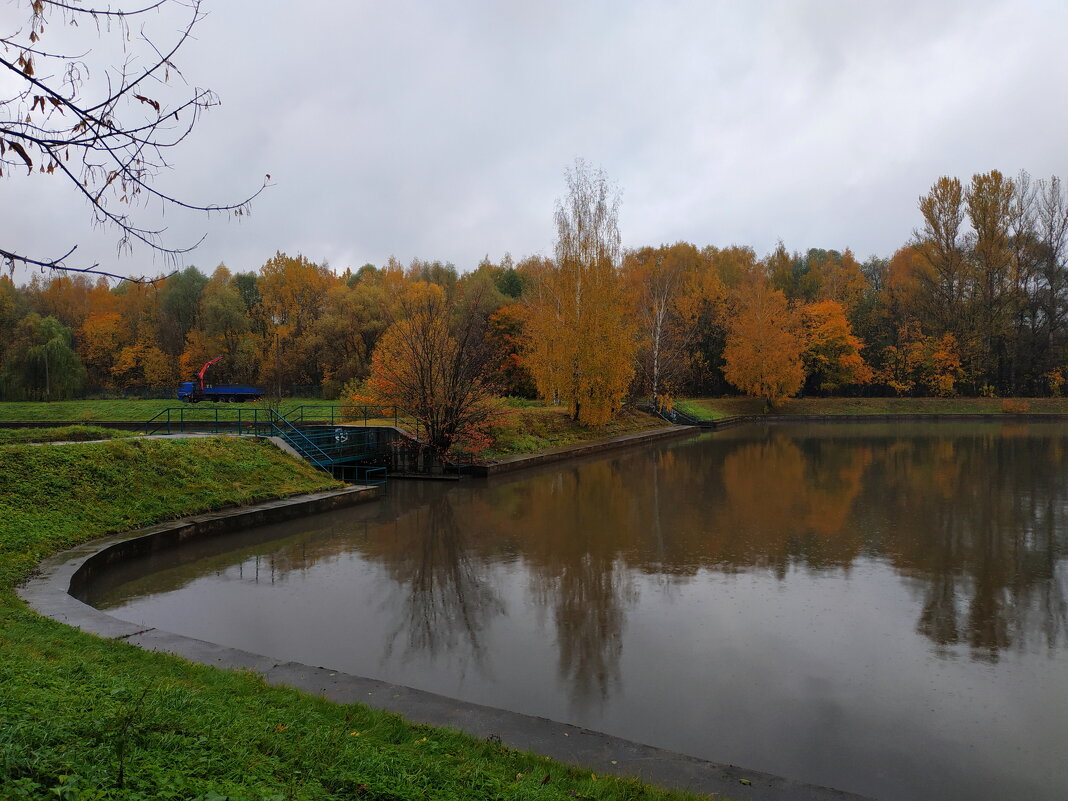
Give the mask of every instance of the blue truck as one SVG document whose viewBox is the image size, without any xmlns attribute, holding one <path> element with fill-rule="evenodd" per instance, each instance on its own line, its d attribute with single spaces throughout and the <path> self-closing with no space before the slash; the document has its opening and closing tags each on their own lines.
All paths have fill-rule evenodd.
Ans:
<svg viewBox="0 0 1068 801">
<path fill-rule="evenodd" d="M 205 378 L 208 368 L 222 360 L 221 355 L 206 363 L 197 373 L 193 381 L 183 382 L 177 386 L 177 399 L 183 402 L 196 403 L 201 401 L 224 402 L 236 402 L 257 401 L 263 398 L 265 394 L 264 390 L 245 385 L 213 385 L 205 383 Z"/>
</svg>

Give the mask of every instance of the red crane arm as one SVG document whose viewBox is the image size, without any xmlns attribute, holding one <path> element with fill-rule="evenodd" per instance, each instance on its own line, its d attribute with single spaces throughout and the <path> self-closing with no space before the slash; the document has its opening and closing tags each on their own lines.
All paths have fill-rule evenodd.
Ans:
<svg viewBox="0 0 1068 801">
<path fill-rule="evenodd" d="M 199 385 L 199 389 L 203 390 L 204 377 L 208 368 L 222 360 L 223 356 L 218 356 L 204 364 L 196 374 L 196 378 Z"/>
</svg>

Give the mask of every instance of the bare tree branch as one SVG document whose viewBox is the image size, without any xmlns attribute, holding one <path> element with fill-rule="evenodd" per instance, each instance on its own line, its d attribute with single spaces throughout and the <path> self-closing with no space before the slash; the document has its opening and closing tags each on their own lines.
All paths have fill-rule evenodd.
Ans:
<svg viewBox="0 0 1068 801">
<path fill-rule="evenodd" d="M 28 177 L 59 176 L 91 205 L 94 224 L 118 230 L 118 254 L 130 252 L 135 242 L 142 243 L 177 267 L 179 257 L 197 247 L 203 240 L 180 246 L 164 242 L 165 229 L 144 225 L 116 206 L 158 201 L 163 208 L 172 207 L 199 213 L 220 212 L 234 216 L 248 215 L 251 203 L 269 184 L 269 174 L 255 192 L 237 202 L 211 203 L 184 199 L 155 187 L 156 178 L 171 166 L 164 153 L 187 139 L 203 112 L 220 102 L 210 89 L 195 88 L 174 102 L 147 94 L 149 81 L 168 88 L 171 76 L 183 77 L 173 61 L 202 17 L 201 0 L 159 0 L 131 10 L 85 6 L 77 0 L 24 0 L 31 7 L 28 27 L 0 38 L 0 70 L 19 87 L 11 97 L 0 101 L 0 177 L 9 177 L 25 167 Z M 186 20 L 168 47 L 160 47 L 142 30 L 137 40 L 148 53 L 146 66 L 133 69 L 134 56 L 105 70 L 103 77 L 89 81 L 88 50 L 77 56 L 37 47 L 52 13 L 73 26 L 83 17 L 95 21 L 98 37 L 118 26 L 117 36 L 125 43 L 129 40 L 129 20 L 172 5 L 188 10 Z M 16 264 L 115 276 L 97 269 L 99 265 L 72 267 L 63 263 L 76 251 L 76 245 L 56 260 L 0 248 L 3 266 L 12 272 Z M 62 67 L 56 74 L 49 71 L 51 66 Z"/>
</svg>

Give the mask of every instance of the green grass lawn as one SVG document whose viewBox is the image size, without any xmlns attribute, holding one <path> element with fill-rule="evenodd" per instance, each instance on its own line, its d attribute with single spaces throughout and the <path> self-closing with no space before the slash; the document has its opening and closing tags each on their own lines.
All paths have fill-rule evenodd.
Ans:
<svg viewBox="0 0 1068 801">
<path fill-rule="evenodd" d="M 953 414 L 1003 414 L 1003 405 L 1022 404 L 1027 408 L 1018 408 L 1018 412 L 1068 414 L 1068 398 L 1036 398 L 1014 399 L 986 398 L 801 398 L 786 400 L 773 410 L 772 414 L 793 415 Z M 681 400 L 675 403 L 676 408 L 703 419 L 718 419 L 735 416 L 760 415 L 763 409 L 763 401 L 759 399 L 733 397 L 729 398 L 697 398 Z"/>
<path fill-rule="evenodd" d="M 181 440 L 120 439 L 113 442 L 47 446 L 3 445 L 0 455 L 0 799 L 72 799 L 78 801 L 174 799 L 205 801 L 337 801 L 359 799 L 688 799 L 635 782 L 598 776 L 457 733 L 408 724 L 398 717 L 359 705 L 337 705 L 284 688 L 270 687 L 252 673 L 223 671 L 88 635 L 30 612 L 12 591 L 45 555 L 99 536 L 213 508 L 333 486 L 331 479 L 260 440 L 216 438 Z"/>
<path fill-rule="evenodd" d="M 193 405 L 183 404 L 175 399 L 111 399 L 107 400 L 89 400 L 45 402 L 23 401 L 0 402 L 0 421 L 64 421 L 81 422 L 104 421 L 146 421 L 164 409 L 181 407 L 198 411 L 217 408 L 221 410 L 252 409 L 263 406 L 264 402 L 237 404 L 221 404 L 206 402 Z M 303 398 L 287 398 L 282 403 L 281 408 L 283 412 L 301 405 L 335 405 L 337 401 Z"/>
<path fill-rule="evenodd" d="M 93 426 L 78 426 L 6 429 L 0 428 L 0 445 L 23 443 L 67 442 L 80 442 L 111 439 L 134 436 L 131 432 Z"/>
</svg>

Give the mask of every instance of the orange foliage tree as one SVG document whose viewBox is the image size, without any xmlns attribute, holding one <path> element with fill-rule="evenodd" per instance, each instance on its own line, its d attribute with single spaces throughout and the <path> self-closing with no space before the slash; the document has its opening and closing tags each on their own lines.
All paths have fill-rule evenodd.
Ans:
<svg viewBox="0 0 1068 801">
<path fill-rule="evenodd" d="M 886 348 L 884 352 L 884 367 L 878 376 L 879 380 L 900 395 L 916 393 L 946 397 L 955 395 L 957 382 L 963 377 L 961 357 L 956 337 L 948 333 L 938 337 L 925 335 L 918 324 L 906 324 L 899 330 L 899 343 Z"/>
<path fill-rule="evenodd" d="M 829 251 L 811 267 L 818 276 L 819 298 L 836 301 L 844 308 L 845 313 L 850 313 L 859 303 L 864 294 L 867 283 L 861 269 L 852 252 L 847 248 L 841 255 L 834 251 Z"/>
<path fill-rule="evenodd" d="M 797 313 L 790 308 L 783 293 L 773 288 L 764 280 L 753 280 L 742 286 L 736 296 L 737 309 L 729 324 L 724 355 L 726 364 L 724 373 L 730 383 L 750 396 L 763 398 L 767 406 L 771 406 L 800 390 L 804 380 L 802 355 L 805 343 Z"/>
<path fill-rule="evenodd" d="M 803 361 L 809 382 L 821 391 L 832 392 L 844 385 L 869 383 L 873 377 L 873 373 L 860 354 L 863 344 L 853 333 L 842 305 L 834 300 L 825 300 L 804 305 L 800 310 L 806 346 L 803 355 Z"/>
<path fill-rule="evenodd" d="M 531 269 L 532 284 L 528 297 L 529 308 L 525 362 L 543 399 L 568 406 L 573 418 L 582 425 L 603 425 L 618 411 L 634 372 L 635 330 L 627 315 L 627 299 L 619 272 L 620 238 L 617 221 L 619 197 L 610 187 L 604 172 L 592 170 L 580 159 L 573 170 L 567 170 L 568 198 L 558 204 L 556 213 L 557 237 L 555 263 L 542 262 Z"/>
<path fill-rule="evenodd" d="M 522 344 L 525 334 L 527 307 L 520 304 L 509 304 L 496 309 L 489 318 L 486 335 L 490 343 L 500 355 L 500 360 L 495 368 L 493 381 L 501 393 L 507 396 L 530 398 L 537 396 L 533 380 L 522 359 Z"/>
</svg>

